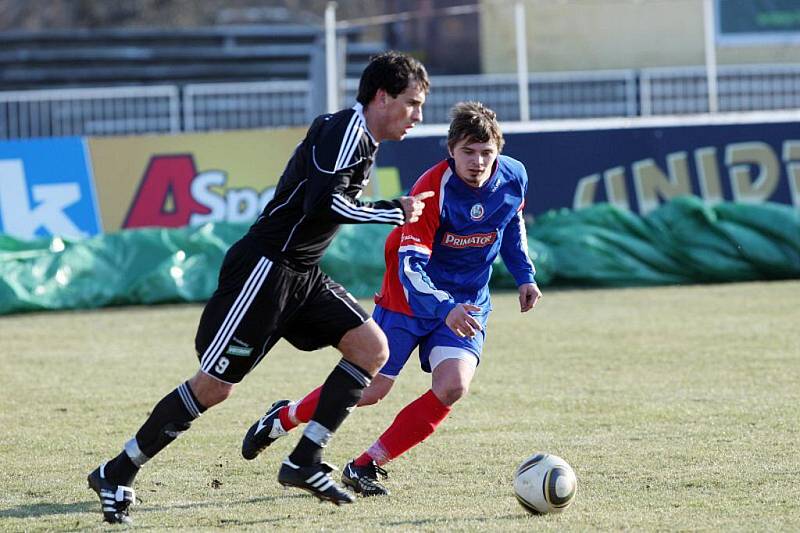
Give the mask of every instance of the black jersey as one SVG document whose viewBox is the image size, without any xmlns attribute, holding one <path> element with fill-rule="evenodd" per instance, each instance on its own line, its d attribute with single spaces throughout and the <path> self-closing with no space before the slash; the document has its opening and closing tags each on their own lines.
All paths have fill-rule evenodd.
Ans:
<svg viewBox="0 0 800 533">
<path fill-rule="evenodd" d="M 340 224 L 385 223 L 400 225 L 404 224 L 404 212 L 399 200 L 363 202 L 358 199 L 370 178 L 378 145 L 367 129 L 362 106 L 357 103 L 353 108 L 319 116 L 314 120 L 302 142 L 297 146 L 276 187 L 275 194 L 251 228 L 247 237 L 258 243 L 264 254 L 275 259 L 283 258 L 296 265 L 309 266 L 317 264 L 332 240 Z"/>
</svg>

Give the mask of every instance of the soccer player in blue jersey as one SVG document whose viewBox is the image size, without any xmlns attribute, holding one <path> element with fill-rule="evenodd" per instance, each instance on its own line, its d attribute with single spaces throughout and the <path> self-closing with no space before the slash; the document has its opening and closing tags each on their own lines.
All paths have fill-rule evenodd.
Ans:
<svg viewBox="0 0 800 533">
<path fill-rule="evenodd" d="M 448 134 L 449 158 L 432 167 L 420 177 L 410 192 L 434 191 L 418 221 L 391 231 L 385 246 L 386 271 L 372 316 L 388 336 L 390 358 L 364 392 L 358 406 L 374 404 L 387 395 L 413 350 L 418 347 L 421 369 L 432 374 L 432 388 L 400 411 L 389 428 L 364 452 L 344 467 L 342 482 L 364 496 L 389 494 L 377 477 L 386 473 L 382 466 L 430 436 L 449 413 L 453 404 L 466 394 L 481 358 L 491 306 L 488 286 L 493 262 L 499 253 L 518 286 L 521 313 L 533 309 L 542 295 L 534 279 L 535 270 L 527 252 L 527 241 L 522 213 L 527 189 L 527 173 L 521 162 L 500 154 L 505 142 L 494 112 L 478 102 L 457 103 Z M 297 402 L 279 401 L 249 429 L 243 441 L 243 457 L 252 459 L 273 442 L 299 424 L 310 420 L 319 402 L 319 387 Z"/>
</svg>

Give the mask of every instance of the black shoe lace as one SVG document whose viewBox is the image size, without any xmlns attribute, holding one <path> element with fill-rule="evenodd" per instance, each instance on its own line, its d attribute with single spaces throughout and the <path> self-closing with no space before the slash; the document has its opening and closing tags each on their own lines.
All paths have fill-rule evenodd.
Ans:
<svg viewBox="0 0 800 533">
<path fill-rule="evenodd" d="M 373 463 L 374 468 L 375 472 L 379 475 L 384 479 L 388 479 L 389 476 L 387 471 L 381 467 L 376 464 Z M 377 474 L 374 478 L 377 479 Z"/>
<path fill-rule="evenodd" d="M 384 479 L 388 479 L 388 472 L 373 462 L 368 465 L 365 472 L 361 473 L 357 476 L 358 481 L 364 490 L 370 492 L 384 492 L 386 490 L 378 480 L 379 475 Z"/>
</svg>

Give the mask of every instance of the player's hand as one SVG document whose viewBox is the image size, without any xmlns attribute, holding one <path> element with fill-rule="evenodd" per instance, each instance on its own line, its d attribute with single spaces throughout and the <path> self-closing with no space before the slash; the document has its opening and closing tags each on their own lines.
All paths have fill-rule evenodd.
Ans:
<svg viewBox="0 0 800 533">
<path fill-rule="evenodd" d="M 519 295 L 520 311 L 523 313 L 533 309 L 541 298 L 542 294 L 536 283 L 527 283 L 519 286 Z"/>
<path fill-rule="evenodd" d="M 425 206 L 424 200 L 431 197 L 435 194 L 433 191 L 425 191 L 412 196 L 404 196 L 399 198 L 404 211 L 406 223 L 412 223 L 417 221 L 422 213 Z"/>
<path fill-rule="evenodd" d="M 482 326 L 469 312 L 478 312 L 482 309 L 476 305 L 459 303 L 449 312 L 445 320 L 446 325 L 459 337 L 467 337 L 471 338 L 475 336 L 477 332 L 482 330 Z"/>
</svg>

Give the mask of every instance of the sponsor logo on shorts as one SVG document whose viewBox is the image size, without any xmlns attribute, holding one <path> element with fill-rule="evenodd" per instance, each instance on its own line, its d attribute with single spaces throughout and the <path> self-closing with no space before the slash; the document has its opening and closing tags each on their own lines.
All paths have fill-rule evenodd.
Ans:
<svg viewBox="0 0 800 533">
<path fill-rule="evenodd" d="M 493 231 L 488 233 L 481 233 L 463 236 L 458 235 L 447 232 L 443 238 L 441 244 L 448 247 L 460 249 L 467 248 L 479 248 L 491 245 L 497 240 L 497 233 Z"/>
<path fill-rule="evenodd" d="M 251 347 L 243 347 L 231 345 L 227 349 L 226 353 L 230 355 L 237 356 L 241 356 L 246 357 L 251 355 L 253 348 Z"/>
</svg>

